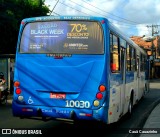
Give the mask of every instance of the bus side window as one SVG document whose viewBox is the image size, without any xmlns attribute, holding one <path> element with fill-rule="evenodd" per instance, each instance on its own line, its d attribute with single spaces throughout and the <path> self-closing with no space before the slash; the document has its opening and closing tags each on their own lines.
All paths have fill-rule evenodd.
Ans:
<svg viewBox="0 0 160 137">
<path fill-rule="evenodd" d="M 146 67 L 146 60 L 145 56 L 141 54 L 141 59 L 140 57 L 141 61 L 141 65 L 140 69 L 141 71 L 145 71 Z"/>
<path fill-rule="evenodd" d="M 136 52 L 134 48 L 132 47 L 130 48 L 131 58 L 131 71 L 136 71 Z"/>
<path fill-rule="evenodd" d="M 127 71 L 131 71 L 131 47 L 128 43 L 127 46 L 127 51 L 126 49 L 127 54 L 126 52 L 127 57 L 126 68 Z"/>
<path fill-rule="evenodd" d="M 112 73 L 114 73 L 120 70 L 119 59 L 119 50 L 118 37 L 112 34 L 110 34 L 110 48 L 111 54 L 110 52 L 110 57 L 111 61 L 110 59 L 110 65 Z"/>
</svg>

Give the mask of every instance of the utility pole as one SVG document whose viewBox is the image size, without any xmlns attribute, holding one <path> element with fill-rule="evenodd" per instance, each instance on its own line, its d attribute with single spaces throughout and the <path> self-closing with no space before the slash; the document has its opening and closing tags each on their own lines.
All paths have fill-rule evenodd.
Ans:
<svg viewBox="0 0 160 137">
<path fill-rule="evenodd" d="M 159 33 L 158 28 L 160 25 L 155 25 L 151 24 L 153 25 L 148 26 L 150 25 L 147 25 L 148 28 L 151 28 L 152 34 L 151 33 L 152 37 L 151 43 L 152 42 L 151 48 L 153 60 L 156 58 L 156 49 L 153 42 L 154 38 L 153 39 L 154 35 L 154 34 L 158 34 Z M 158 30 L 155 30 L 156 29 Z M 153 53 L 154 53 L 154 54 L 153 55 Z"/>
<path fill-rule="evenodd" d="M 153 25 L 148 26 L 150 25 L 147 25 L 148 28 L 151 28 L 152 34 L 151 43 L 152 43 L 151 47 L 152 57 L 150 66 L 151 72 L 150 70 L 151 75 L 151 79 L 152 78 L 156 76 L 155 72 L 156 68 L 154 66 L 155 59 L 157 58 L 156 55 L 157 57 L 156 51 L 157 53 L 157 50 L 153 42 L 154 38 L 154 34 L 158 34 L 159 33 L 158 28 L 160 25 L 155 25 L 151 24 Z M 157 29 L 156 31 L 154 30 Z"/>
</svg>

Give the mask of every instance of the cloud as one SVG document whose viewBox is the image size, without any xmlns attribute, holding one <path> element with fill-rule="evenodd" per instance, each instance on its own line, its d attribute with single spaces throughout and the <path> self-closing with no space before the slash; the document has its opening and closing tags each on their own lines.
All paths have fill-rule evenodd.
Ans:
<svg viewBox="0 0 160 137">
<path fill-rule="evenodd" d="M 147 36 L 151 36 L 151 31 L 147 26 L 147 24 L 139 24 L 141 25 L 137 25 L 136 28 L 137 28 L 137 32 L 138 36 L 143 36 L 143 35 Z"/>
<path fill-rule="evenodd" d="M 143 1 L 135 0 L 129 0 L 129 2 L 125 4 L 124 9 L 123 9 L 126 14 L 125 15 L 126 18 L 130 20 L 133 20 L 140 24 L 145 23 L 152 23 L 158 21 L 160 14 L 159 15 L 160 9 L 159 10 L 160 6 L 160 1 L 158 0 L 147 0 Z"/>
<path fill-rule="evenodd" d="M 143 1 L 137 0 L 75 0 L 46 0 L 45 3 L 52 6 L 50 6 L 51 10 L 55 5 L 58 1 L 58 3 L 54 9 L 54 11 L 53 15 L 57 15 L 55 14 L 62 15 L 76 15 L 82 16 L 80 15 L 87 16 L 100 16 L 105 17 L 107 18 L 117 26 L 121 31 L 125 32 L 128 36 L 135 35 L 149 35 L 149 29 L 145 26 L 148 24 L 152 24 L 160 22 L 159 15 L 160 17 L 160 1 L 158 0 L 147 0 Z"/>
<path fill-rule="evenodd" d="M 61 15 L 84 15 L 101 16 L 109 16 L 114 14 L 110 13 L 111 12 L 116 9 L 116 8 L 122 0 L 75 0 L 59 0 L 59 1 L 55 9 L 54 8 L 54 12 L 56 12 Z M 50 1 L 51 0 L 47 0 L 45 1 L 46 5 L 53 5 L 49 8 L 52 9 L 53 8 L 55 4 L 58 0 Z"/>
</svg>

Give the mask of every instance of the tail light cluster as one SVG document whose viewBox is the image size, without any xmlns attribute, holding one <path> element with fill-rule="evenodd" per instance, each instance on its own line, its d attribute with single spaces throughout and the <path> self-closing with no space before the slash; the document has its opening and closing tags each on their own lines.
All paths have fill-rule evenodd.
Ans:
<svg viewBox="0 0 160 137">
<path fill-rule="evenodd" d="M 15 89 L 16 87 L 15 92 L 15 93 L 19 95 L 20 93 L 21 95 L 21 90 L 19 86 L 20 86 L 20 82 L 19 81 L 15 81 L 14 84 Z"/>
<path fill-rule="evenodd" d="M 99 101 L 103 98 L 103 94 L 105 93 L 102 93 L 106 91 L 106 87 L 104 85 L 100 85 L 98 89 L 98 91 L 99 91 L 96 95 L 97 100 L 94 101 L 94 105 L 95 107 L 99 106 L 100 102 Z"/>
<path fill-rule="evenodd" d="M 17 100 L 18 98 L 18 101 L 23 102 L 24 98 L 22 95 L 20 95 L 22 91 L 20 88 L 20 82 L 18 81 L 16 81 L 14 82 L 15 92 L 18 96 Z"/>
</svg>

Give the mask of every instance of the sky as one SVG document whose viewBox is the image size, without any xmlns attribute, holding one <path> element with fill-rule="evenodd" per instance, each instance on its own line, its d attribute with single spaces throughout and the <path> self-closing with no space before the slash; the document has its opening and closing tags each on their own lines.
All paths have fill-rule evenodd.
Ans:
<svg viewBox="0 0 160 137">
<path fill-rule="evenodd" d="M 87 16 L 101 16 L 106 18 L 116 26 L 122 31 L 129 37 L 134 36 L 143 36 L 145 35 L 147 37 L 152 35 L 152 25 L 156 25 L 155 26 L 154 28 L 153 26 L 154 32 L 160 31 L 160 0 L 45 0 L 45 4 L 53 11 L 51 15 L 57 16 L 64 15 L 73 15 L 80 16 L 78 15 Z"/>
</svg>

